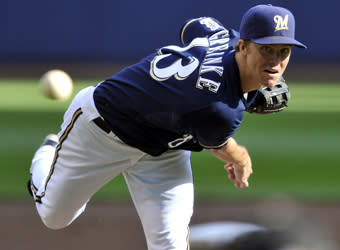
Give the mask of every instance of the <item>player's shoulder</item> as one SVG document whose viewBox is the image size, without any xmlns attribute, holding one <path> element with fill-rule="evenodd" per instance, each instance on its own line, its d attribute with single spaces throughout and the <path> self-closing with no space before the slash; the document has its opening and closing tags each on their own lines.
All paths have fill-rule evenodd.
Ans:
<svg viewBox="0 0 340 250">
<path fill-rule="evenodd" d="M 202 37 L 211 36 L 219 32 L 224 31 L 230 33 L 230 37 L 231 39 L 235 38 L 239 38 L 239 33 L 236 31 L 232 29 L 227 29 L 220 21 L 215 18 L 211 17 L 200 17 L 196 18 L 192 18 L 186 21 L 182 26 L 180 30 L 180 42 L 184 45 L 191 42 L 194 39 L 198 37 Z"/>
<path fill-rule="evenodd" d="M 188 20 L 185 22 L 180 30 L 180 40 L 183 45 L 191 42 L 194 38 L 199 37 L 203 37 L 211 35 L 217 32 L 225 29 L 223 25 L 216 19 L 212 17 L 199 17 L 197 18 L 192 18 Z"/>
</svg>

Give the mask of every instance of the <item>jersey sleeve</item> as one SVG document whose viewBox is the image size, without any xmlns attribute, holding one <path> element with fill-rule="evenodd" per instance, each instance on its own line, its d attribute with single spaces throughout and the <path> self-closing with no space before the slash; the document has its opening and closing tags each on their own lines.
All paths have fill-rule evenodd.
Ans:
<svg viewBox="0 0 340 250">
<path fill-rule="evenodd" d="M 242 121 L 243 113 L 229 108 L 225 103 L 217 102 L 201 110 L 193 112 L 186 117 L 187 120 L 189 120 L 192 127 L 192 133 L 201 146 L 208 149 L 217 149 L 222 147 L 226 144 L 228 139 L 234 134 L 239 127 Z"/>
<path fill-rule="evenodd" d="M 260 90 L 255 90 L 248 92 L 246 98 L 246 108 L 250 107 L 256 100 L 257 95 L 258 97 L 259 91 Z"/>
<path fill-rule="evenodd" d="M 194 38 L 210 36 L 220 31 L 224 30 L 228 30 L 229 34 L 230 41 L 229 42 L 230 46 L 234 46 L 240 38 L 239 32 L 233 29 L 229 29 L 225 28 L 221 22 L 214 18 L 210 17 L 201 17 L 197 18 L 193 18 L 186 21 L 180 30 L 180 41 L 183 46 L 191 42 Z"/>
<path fill-rule="evenodd" d="M 180 40 L 183 46 L 191 42 L 194 38 L 210 36 L 222 30 L 223 30 L 227 29 L 216 19 L 211 17 L 198 17 L 200 18 L 195 18 L 187 20 L 180 30 Z"/>
</svg>

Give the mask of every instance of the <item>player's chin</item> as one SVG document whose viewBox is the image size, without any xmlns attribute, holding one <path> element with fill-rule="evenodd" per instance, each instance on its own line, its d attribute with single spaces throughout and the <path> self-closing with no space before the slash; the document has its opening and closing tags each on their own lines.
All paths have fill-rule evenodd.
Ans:
<svg viewBox="0 0 340 250">
<path fill-rule="evenodd" d="M 262 81 L 262 85 L 266 87 L 272 88 L 273 87 L 276 85 L 280 77 L 280 75 L 278 74 L 275 74 L 271 75 L 263 77 Z"/>
</svg>

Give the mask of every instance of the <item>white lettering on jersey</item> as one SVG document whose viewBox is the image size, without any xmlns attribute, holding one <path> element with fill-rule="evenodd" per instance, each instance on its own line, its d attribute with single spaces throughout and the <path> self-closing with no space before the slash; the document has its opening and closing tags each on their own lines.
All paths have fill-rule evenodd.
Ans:
<svg viewBox="0 0 340 250">
<path fill-rule="evenodd" d="M 189 76 L 197 67 L 199 63 L 198 59 L 194 57 L 189 57 L 190 61 L 187 65 L 183 66 L 182 63 L 182 59 L 180 59 L 176 60 L 173 64 L 165 68 L 158 68 L 157 65 L 158 62 L 167 57 L 171 56 L 171 54 L 166 54 L 164 55 L 160 55 L 156 57 L 153 61 L 154 68 L 153 66 L 152 68 L 153 70 L 151 75 L 159 81 L 163 81 L 167 79 L 172 76 L 175 76 L 177 80 L 182 80 Z"/>
<path fill-rule="evenodd" d="M 224 69 L 222 63 L 224 52 L 226 50 L 230 47 L 228 43 L 230 39 L 228 30 L 223 30 L 213 35 L 209 38 L 209 48 L 206 54 L 205 58 L 202 63 L 199 74 L 199 77 L 196 83 L 196 87 L 199 89 L 203 89 L 205 86 L 210 91 L 216 94 L 221 84 L 221 83 L 217 81 L 211 80 L 211 78 L 204 77 L 204 74 L 211 72 L 217 73 L 219 77 L 222 77 Z"/>
<path fill-rule="evenodd" d="M 221 56 L 225 53 L 223 52 L 219 52 L 215 53 L 211 53 L 205 55 L 207 56 L 205 58 L 213 57 L 220 56 Z"/>
<path fill-rule="evenodd" d="M 194 136 L 186 134 L 184 135 L 182 136 L 184 137 L 178 138 L 168 143 L 168 147 L 171 148 L 175 148 L 184 143 L 189 141 L 194 138 L 192 137 Z"/>
<path fill-rule="evenodd" d="M 175 45 L 166 46 L 160 49 L 159 52 L 160 53 L 162 54 L 164 50 L 172 50 L 180 52 L 184 52 L 194 47 L 203 46 L 203 47 L 207 47 L 209 46 L 209 42 L 207 39 L 207 38 L 202 37 L 200 38 L 195 38 L 191 43 L 184 47 L 180 47 Z"/>
<path fill-rule="evenodd" d="M 214 53 L 216 51 L 223 51 L 228 49 L 229 48 L 229 44 L 225 44 L 215 47 L 209 48 L 208 53 L 207 51 L 208 56 L 210 53 Z"/>
<path fill-rule="evenodd" d="M 212 93 L 217 93 L 217 92 L 219 88 L 221 83 L 220 82 L 216 82 L 212 80 L 204 78 L 200 76 L 197 82 L 196 87 L 200 89 L 203 89 L 203 87 L 207 87 L 209 91 L 214 92 Z"/>
<path fill-rule="evenodd" d="M 206 65 L 202 65 L 201 69 L 200 73 L 201 71 L 201 74 L 203 74 L 207 72 L 211 72 L 213 71 L 220 75 L 221 77 L 223 73 L 223 67 L 221 66 L 216 66 Z"/>
<path fill-rule="evenodd" d="M 160 81 L 164 81 L 171 77 L 171 76 L 175 76 L 177 80 L 183 80 L 189 76 L 190 74 L 194 72 L 199 65 L 199 60 L 194 57 L 188 57 L 190 60 L 188 64 L 183 66 L 182 63 L 182 58 L 178 59 L 169 66 L 162 68 L 157 67 L 157 63 L 172 55 L 171 51 L 184 52 L 192 48 L 197 46 L 201 46 L 208 47 L 209 43 L 207 38 L 195 38 L 190 44 L 185 47 L 180 47 L 172 45 L 164 47 L 159 50 L 159 55 L 156 56 L 151 63 L 150 74 L 155 80 Z"/>
<path fill-rule="evenodd" d="M 204 25 L 209 28 L 209 29 L 213 31 L 217 30 L 217 29 L 222 27 L 222 26 L 209 17 L 208 18 L 204 18 L 200 20 L 200 23 Z"/>
<path fill-rule="evenodd" d="M 215 72 L 221 76 L 222 76 L 223 72 L 223 68 L 222 66 L 208 65 L 211 64 L 221 64 L 222 62 L 222 57 L 217 57 L 219 58 L 210 58 L 212 59 L 206 58 L 205 60 L 201 67 L 200 71 L 200 75 L 205 73 L 208 72 L 214 71 Z"/>
<path fill-rule="evenodd" d="M 173 76 L 178 80 L 184 80 L 200 66 L 199 74 L 196 84 L 196 88 L 201 89 L 206 88 L 213 93 L 217 93 L 221 83 L 217 79 L 222 78 L 224 70 L 222 63 L 224 53 L 229 47 L 229 31 L 225 29 L 214 34 L 208 38 L 203 37 L 194 39 L 190 44 L 183 48 L 175 45 L 167 46 L 160 49 L 157 56 L 152 61 L 150 67 L 150 74 L 152 78 L 158 81 L 164 81 Z M 184 52 L 192 48 L 198 46 L 207 47 L 208 49 L 204 59 L 200 65 L 198 59 L 192 56 L 186 57 L 190 61 L 183 66 L 183 58 L 178 58 L 168 66 L 163 68 L 157 67 L 161 61 L 172 61 L 168 59 L 176 52 Z M 207 73 L 216 73 L 218 77 L 210 76 L 206 76 Z"/>
</svg>

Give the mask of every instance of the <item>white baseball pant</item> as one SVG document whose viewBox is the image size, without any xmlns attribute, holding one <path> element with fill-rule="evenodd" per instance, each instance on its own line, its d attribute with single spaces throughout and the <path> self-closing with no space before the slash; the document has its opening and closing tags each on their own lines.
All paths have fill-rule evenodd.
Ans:
<svg viewBox="0 0 340 250">
<path fill-rule="evenodd" d="M 94 194 L 103 186 L 119 174 L 123 174 L 135 206 L 142 223 L 149 250 L 161 250 L 174 249 L 181 250 L 188 249 L 188 227 L 193 211 L 193 182 L 189 151 L 171 150 L 157 157 L 151 156 L 137 149 L 127 145 L 111 132 L 108 134 L 96 125 L 92 120 L 100 116 L 94 105 L 93 94 L 95 87 L 87 87 L 77 94 L 65 114 L 61 130 L 58 134 L 59 142 L 56 148 L 48 145 L 42 146 L 37 150 L 32 161 L 31 169 L 32 181 L 37 190 L 34 190 L 37 210 L 44 224 L 48 227 L 54 229 L 61 229 L 72 223 L 85 209 L 87 203 Z"/>
</svg>

